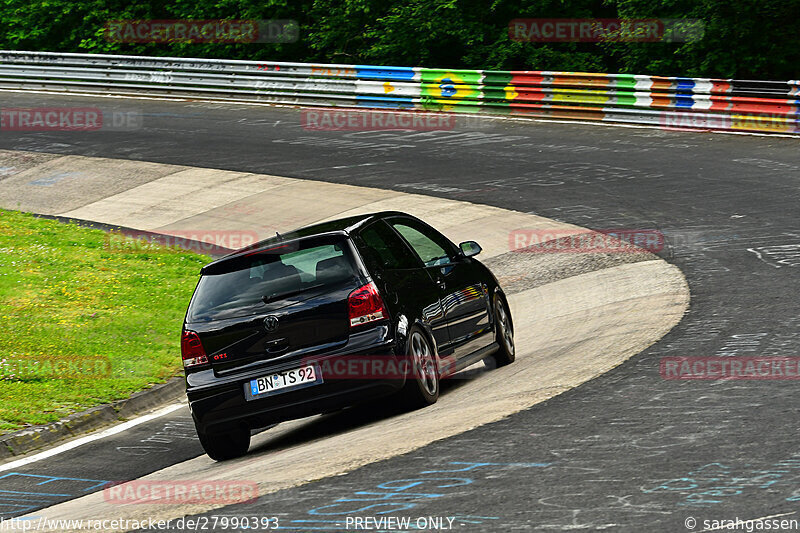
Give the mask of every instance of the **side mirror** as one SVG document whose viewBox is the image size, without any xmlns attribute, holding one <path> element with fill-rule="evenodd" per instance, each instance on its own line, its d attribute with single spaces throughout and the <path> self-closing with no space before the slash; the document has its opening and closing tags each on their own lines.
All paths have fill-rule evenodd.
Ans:
<svg viewBox="0 0 800 533">
<path fill-rule="evenodd" d="M 479 254 L 483 250 L 478 243 L 474 241 L 466 241 L 461 243 L 460 243 L 459 247 L 464 257 L 471 257 Z"/>
</svg>

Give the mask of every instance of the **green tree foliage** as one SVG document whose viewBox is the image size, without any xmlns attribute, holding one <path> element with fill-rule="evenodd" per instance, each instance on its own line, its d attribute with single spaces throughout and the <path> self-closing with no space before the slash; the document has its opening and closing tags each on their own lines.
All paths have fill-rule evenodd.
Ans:
<svg viewBox="0 0 800 533">
<path fill-rule="evenodd" d="M 129 2 L 90 0 L 0 0 L 0 46 L 4 49 L 133 54 L 284 61 L 385 64 L 455 68 L 588 71 L 760 79 L 797 79 L 800 50 L 797 43 L 800 0 L 563 0 L 178 0 Z M 294 19 L 300 24 L 300 39 L 294 43 L 217 44 L 213 43 L 133 44 L 108 42 L 103 31 L 106 21 L 137 19 Z M 514 18 L 647 18 L 698 19 L 704 23 L 703 37 L 689 42 L 591 43 L 540 43 L 516 42 L 508 38 L 508 24 Z"/>
<path fill-rule="evenodd" d="M 704 21 L 705 29 L 702 39 L 684 43 L 646 43 L 603 45 L 608 53 L 617 58 L 623 71 L 633 73 L 656 73 L 675 76 L 714 77 L 745 79 L 797 79 L 800 71 L 800 48 L 796 45 L 800 34 L 800 2 L 793 0 L 665 0 L 654 2 L 650 0 L 606 0 L 623 17 L 646 17 L 698 19 Z"/>
</svg>

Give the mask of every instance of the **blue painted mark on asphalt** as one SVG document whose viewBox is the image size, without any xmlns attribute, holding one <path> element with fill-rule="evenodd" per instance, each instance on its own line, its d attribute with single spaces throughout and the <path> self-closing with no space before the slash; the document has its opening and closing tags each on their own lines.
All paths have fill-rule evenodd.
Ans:
<svg viewBox="0 0 800 533">
<path fill-rule="evenodd" d="M 376 487 L 382 491 L 368 490 L 353 491 L 353 497 L 339 498 L 332 503 L 308 510 L 307 514 L 314 516 L 352 516 L 360 514 L 375 516 L 399 513 L 412 510 L 422 503 L 436 501 L 448 495 L 444 489 L 469 485 L 475 482 L 473 478 L 460 477 L 427 477 L 426 474 L 445 474 L 470 471 L 485 467 L 495 469 L 545 468 L 553 463 L 502 463 L 454 461 L 447 463 L 455 468 L 444 470 L 427 470 L 416 475 L 426 477 L 405 478 L 380 482 Z M 339 520 L 323 520 L 291 521 L 300 524 L 335 524 L 332 526 L 322 525 L 304 528 L 323 530 L 341 528 L 341 519 Z M 499 519 L 498 517 L 489 517 L 465 516 L 464 519 L 473 521 L 472 523 L 482 523 L 482 520 Z M 417 487 L 423 484 L 428 484 L 425 492 L 404 492 Z M 437 492 L 430 492 L 430 489 L 437 489 Z"/>
<path fill-rule="evenodd" d="M 18 473 L 14 472 L 10 472 L 0 476 L 0 480 L 16 476 L 28 478 L 36 478 L 45 480 L 35 484 L 38 485 L 36 486 L 58 481 L 71 481 L 95 483 L 82 491 L 85 492 L 105 485 L 111 482 L 105 480 L 101 480 L 82 478 L 77 478 L 53 476 Z"/>
<path fill-rule="evenodd" d="M 467 478 L 412 478 L 410 479 L 404 479 L 385 482 L 377 485 L 377 488 L 400 491 L 417 486 L 430 481 L 447 481 L 452 483 L 438 485 L 438 488 L 447 488 L 470 484 L 474 482 L 474 480 Z M 396 483 L 403 483 L 406 485 L 398 486 L 392 486 Z M 455 480 L 456 484 L 451 482 Z"/>
<path fill-rule="evenodd" d="M 107 485 L 110 481 L 82 478 L 77 478 L 8 472 L 0 476 L 0 486 L 4 487 L 0 492 L 0 518 L 12 513 L 20 514 L 53 504 L 64 498 L 79 496 L 87 492 Z M 55 491 L 51 492 L 34 492 L 30 490 L 30 481 L 35 486 L 43 486 L 53 483 L 59 483 L 59 488 L 68 488 L 68 491 L 60 492 Z M 27 490 L 12 490 L 13 483 L 24 483 Z"/>
<path fill-rule="evenodd" d="M 42 503 L 40 502 L 35 503 L 31 502 L 24 504 L 18 504 L 0 503 L 0 518 L 7 518 L 11 514 L 24 514 L 42 507 L 45 507 L 57 502 L 51 501 Z"/>
<path fill-rule="evenodd" d="M 45 177 L 29 182 L 30 185 L 41 186 L 51 186 L 55 184 L 68 178 L 83 176 L 83 172 L 61 172 L 59 173 L 55 173 Z"/>
<path fill-rule="evenodd" d="M 707 507 L 725 502 L 728 498 L 756 490 L 769 490 L 777 493 L 784 486 L 786 491 L 793 489 L 800 474 L 800 452 L 777 462 L 766 468 L 757 468 L 747 464 L 738 466 L 719 463 L 708 463 L 689 472 L 683 477 L 659 481 L 658 485 L 651 488 L 641 488 L 642 492 L 646 494 L 663 492 L 680 493 L 684 499 L 676 505 L 694 507 Z M 786 497 L 786 501 L 800 501 L 800 489 Z"/>
<path fill-rule="evenodd" d="M 444 496 L 443 494 L 431 493 L 404 493 L 400 494 L 401 491 L 393 492 L 354 491 L 354 495 L 375 496 L 380 496 L 377 498 L 342 498 L 336 501 L 343 502 L 349 502 L 370 501 L 390 499 L 396 497 L 401 499 L 439 498 Z"/>
<path fill-rule="evenodd" d="M 4 490 L 0 490 L 0 499 L 2 499 L 4 494 L 12 494 L 35 495 L 39 496 L 60 497 L 67 497 L 72 495 L 68 493 L 52 493 L 32 492 L 22 491 Z"/>
<path fill-rule="evenodd" d="M 488 466 L 497 466 L 523 468 L 534 468 L 551 466 L 552 463 L 491 463 L 457 462 L 451 462 L 448 464 L 457 465 L 468 465 L 462 468 L 451 470 L 433 470 L 420 472 L 423 474 L 458 472 L 469 471 L 479 467 Z"/>
</svg>

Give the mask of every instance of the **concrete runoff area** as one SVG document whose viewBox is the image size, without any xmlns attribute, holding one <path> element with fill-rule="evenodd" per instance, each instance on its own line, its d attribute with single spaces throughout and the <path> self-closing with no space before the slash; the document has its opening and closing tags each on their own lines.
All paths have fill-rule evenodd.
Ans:
<svg viewBox="0 0 800 533">
<path fill-rule="evenodd" d="M 555 229 L 580 231 L 581 228 L 534 215 L 470 203 L 392 191 L 255 174 L 126 161 L 124 166 L 109 159 L 70 156 L 48 160 L 24 170 L 24 180 L 17 174 L 12 185 L 0 180 L 0 201 L 4 207 L 15 209 L 13 188 L 28 210 L 157 232 L 217 230 L 259 232 L 259 238 L 317 221 L 366 212 L 397 208 L 420 217 L 456 241 L 477 240 L 485 250 L 478 258 L 487 262 L 503 282 L 505 272 L 520 277 L 515 255 L 545 275 L 549 267 L 566 273 L 543 285 L 530 278 L 530 286 L 517 282 L 509 298 L 515 323 L 517 360 L 512 366 L 470 375 L 450 386 L 435 406 L 378 420 L 365 426 L 273 452 L 274 444 L 313 422 L 314 418 L 284 424 L 255 436 L 249 455 L 235 461 L 216 463 L 204 456 L 162 469 L 141 479 L 156 480 L 215 479 L 246 479 L 256 481 L 261 495 L 352 470 L 360 466 L 414 450 L 427 444 L 500 419 L 552 397 L 609 370 L 653 344 L 678 323 L 688 307 L 689 291 L 681 271 L 650 254 L 632 253 L 605 254 L 607 261 L 586 262 L 583 254 L 543 254 L 509 253 L 509 233 L 519 229 Z M 211 505 L 108 504 L 100 492 L 38 511 L 51 519 L 133 518 L 144 516 L 166 519 L 209 510 Z M 50 180 L 51 193 L 41 199 L 28 189 L 55 173 L 82 172 L 94 179 Z M 118 176 L 109 176 L 109 188 L 98 187 L 98 179 L 116 169 L 125 176 L 126 189 Z M 570 258 L 587 265 L 585 271 L 568 269 Z M 325 457 L 324 461 L 304 462 L 307 457 Z M 57 203 L 61 188 L 69 189 Z"/>
</svg>

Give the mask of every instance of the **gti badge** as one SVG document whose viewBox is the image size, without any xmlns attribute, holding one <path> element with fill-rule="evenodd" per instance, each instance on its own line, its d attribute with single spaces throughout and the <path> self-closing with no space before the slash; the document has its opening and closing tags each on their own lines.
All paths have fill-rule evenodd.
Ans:
<svg viewBox="0 0 800 533">
<path fill-rule="evenodd" d="M 264 325 L 267 332 L 272 332 L 277 330 L 279 321 L 277 317 L 273 315 L 269 315 L 264 318 Z"/>
</svg>

